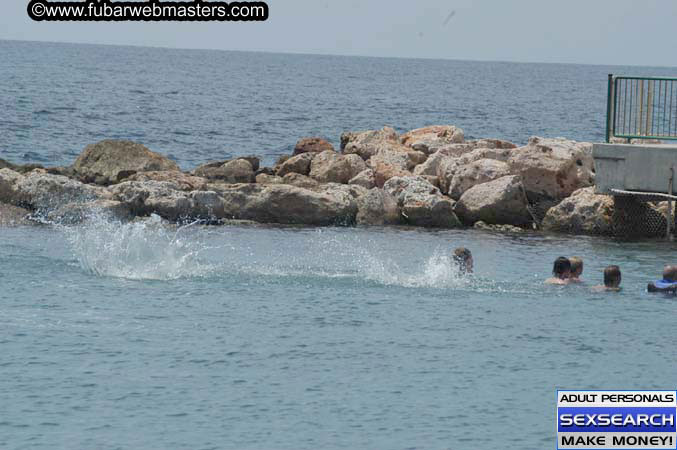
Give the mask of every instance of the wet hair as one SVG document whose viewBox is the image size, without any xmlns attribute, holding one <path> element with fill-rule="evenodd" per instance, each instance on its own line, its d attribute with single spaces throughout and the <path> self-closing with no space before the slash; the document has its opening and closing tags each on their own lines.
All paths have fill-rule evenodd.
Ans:
<svg viewBox="0 0 677 450">
<path fill-rule="evenodd" d="M 570 257 L 569 259 L 571 266 L 571 272 L 574 273 L 578 271 L 580 268 L 581 272 L 583 268 L 583 261 L 581 258 L 577 257 Z"/>
<path fill-rule="evenodd" d="M 619 266 L 615 265 L 611 265 L 604 269 L 604 285 L 607 287 L 615 287 L 619 285 L 621 280 L 621 272 Z"/>
<path fill-rule="evenodd" d="M 571 262 L 566 257 L 560 257 L 555 260 L 553 268 L 553 275 L 557 276 L 562 275 L 566 272 L 571 270 Z"/>
<path fill-rule="evenodd" d="M 461 270 L 466 270 L 468 269 L 467 265 L 469 260 L 472 258 L 472 254 L 469 249 L 463 247 L 459 247 L 454 250 L 453 258 Z"/>
<path fill-rule="evenodd" d="M 663 279 L 669 281 L 677 281 L 677 266 L 673 265 L 666 265 L 663 272 Z"/>
</svg>

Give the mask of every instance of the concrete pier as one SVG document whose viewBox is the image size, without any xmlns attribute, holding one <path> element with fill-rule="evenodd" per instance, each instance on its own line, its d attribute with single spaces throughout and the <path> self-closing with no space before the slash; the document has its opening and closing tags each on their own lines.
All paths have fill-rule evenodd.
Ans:
<svg viewBox="0 0 677 450">
<path fill-rule="evenodd" d="M 614 194 L 614 190 L 633 191 L 651 193 L 676 194 L 677 182 L 673 179 L 674 171 L 677 167 L 677 145 L 655 144 L 593 144 L 593 157 L 595 162 L 596 178 L 596 192 L 600 194 Z"/>
</svg>

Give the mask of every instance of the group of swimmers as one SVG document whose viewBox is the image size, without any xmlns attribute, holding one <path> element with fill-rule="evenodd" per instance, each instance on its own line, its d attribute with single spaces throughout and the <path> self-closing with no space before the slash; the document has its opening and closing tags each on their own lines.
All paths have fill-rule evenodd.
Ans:
<svg viewBox="0 0 677 450">
<path fill-rule="evenodd" d="M 584 268 L 582 259 L 578 257 L 560 257 L 555 260 L 553 268 L 553 277 L 546 280 L 546 284 L 564 285 L 582 282 L 581 277 Z M 677 294 L 677 265 L 668 265 L 664 268 L 662 280 L 650 282 L 647 288 L 648 292 L 655 293 L 663 292 Z M 603 274 L 604 284 L 592 288 L 596 290 L 617 291 L 621 290 L 620 286 L 622 278 L 620 267 L 616 265 L 610 265 L 604 269 Z M 453 259 L 459 269 L 462 273 L 468 274 L 473 272 L 473 260 L 471 252 L 467 248 L 461 247 L 454 250 Z"/>
</svg>

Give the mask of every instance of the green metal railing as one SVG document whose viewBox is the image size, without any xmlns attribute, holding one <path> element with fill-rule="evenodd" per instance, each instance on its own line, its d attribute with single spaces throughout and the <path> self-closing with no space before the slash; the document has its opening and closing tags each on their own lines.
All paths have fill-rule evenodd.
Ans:
<svg viewBox="0 0 677 450">
<path fill-rule="evenodd" d="M 606 138 L 608 143 L 612 137 L 617 137 L 629 139 L 646 139 L 677 140 L 677 78 L 661 77 L 638 77 L 616 76 L 609 74 L 608 87 Z"/>
</svg>

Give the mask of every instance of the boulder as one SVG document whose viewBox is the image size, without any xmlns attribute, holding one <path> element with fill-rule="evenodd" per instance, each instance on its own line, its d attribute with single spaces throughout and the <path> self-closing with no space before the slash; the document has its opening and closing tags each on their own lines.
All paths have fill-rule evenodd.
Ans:
<svg viewBox="0 0 677 450">
<path fill-rule="evenodd" d="M 154 171 L 150 172 L 140 172 L 133 175 L 126 179 L 125 181 L 159 181 L 170 182 L 176 185 L 179 190 L 185 191 L 204 190 L 208 184 L 208 180 L 204 178 L 190 175 L 179 171 Z"/>
<path fill-rule="evenodd" d="M 46 216 L 47 220 L 54 223 L 67 224 L 78 224 L 97 216 L 102 216 L 110 220 L 125 221 L 131 220 L 133 217 L 127 204 L 113 200 L 95 200 L 95 201 L 80 203 L 69 203 L 49 212 Z"/>
<path fill-rule="evenodd" d="M 577 190 L 570 196 L 548 210 L 542 222 L 542 229 L 550 231 L 589 234 L 611 234 L 613 230 L 614 201 L 612 196 L 595 194 L 594 186 Z"/>
<path fill-rule="evenodd" d="M 312 178 L 307 176 L 295 173 L 289 173 L 282 178 L 282 183 L 302 188 L 311 189 L 319 187 L 320 183 Z"/>
<path fill-rule="evenodd" d="M 382 162 L 375 162 L 377 163 L 372 163 L 371 168 L 374 174 L 374 182 L 377 187 L 382 188 L 387 181 L 395 177 L 407 177 L 413 175 L 409 171 L 400 167 L 390 164 Z"/>
<path fill-rule="evenodd" d="M 527 146 L 522 147 L 512 150 L 508 163 L 512 174 L 521 175 L 530 200 L 534 202 L 543 199 L 561 199 L 569 196 L 579 189 L 594 185 L 594 165 L 592 155 L 592 145 L 588 143 L 580 143 L 562 138 L 548 139 L 532 137 Z"/>
<path fill-rule="evenodd" d="M 168 158 L 152 151 L 140 144 L 129 141 L 105 140 L 95 144 L 87 146 L 74 163 L 73 168 L 81 180 L 85 182 L 106 185 L 117 183 L 133 174 L 138 172 L 155 171 L 180 170 L 177 164 Z"/>
<path fill-rule="evenodd" d="M 460 165 L 455 169 L 451 178 L 444 180 L 447 188 L 448 195 L 455 199 L 459 199 L 461 195 L 473 186 L 497 179 L 506 176 L 510 174 L 509 166 L 503 162 L 491 159 L 482 159 L 466 165 Z"/>
<path fill-rule="evenodd" d="M 316 153 L 309 152 L 307 153 L 302 153 L 285 160 L 281 165 L 277 167 L 276 174 L 281 177 L 289 173 L 296 173 L 304 175 L 309 175 L 311 168 L 311 163 Z M 336 154 L 333 150 L 328 153 L 331 154 Z"/>
<path fill-rule="evenodd" d="M 396 199 L 405 222 L 411 225 L 427 227 L 452 228 L 457 227 L 461 225 L 453 210 L 455 202 L 447 197 L 441 195 L 440 191 L 421 176 L 410 176 L 408 177 L 393 177 L 384 184 L 384 191 Z"/>
<path fill-rule="evenodd" d="M 377 153 L 377 151 L 385 145 L 394 144 L 398 144 L 398 135 L 395 130 L 389 127 L 385 127 L 380 130 L 374 130 L 359 132 L 350 132 L 341 134 L 341 151 L 345 154 L 358 154 L 362 159 L 367 160 Z"/>
<path fill-rule="evenodd" d="M 110 188 L 115 200 L 121 202 L 135 215 L 146 216 L 152 214 L 156 214 L 170 221 L 182 221 L 200 219 L 212 219 L 226 217 L 225 204 L 222 198 L 215 191 L 199 191 L 185 192 L 180 190 L 178 185 L 170 182 L 154 181 L 131 181 L 121 183 Z M 232 186 L 224 183 L 220 186 Z"/>
<path fill-rule="evenodd" d="M 476 185 L 465 191 L 456 204 L 455 209 L 456 215 L 466 224 L 471 225 L 479 221 L 494 225 L 497 224 L 502 225 L 525 226 L 532 223 L 532 218 L 528 209 L 524 193 L 521 186 L 521 179 L 517 176 L 505 176 L 495 180 Z"/>
<path fill-rule="evenodd" d="M 262 223 L 298 224 L 313 225 L 344 225 L 354 223 L 357 212 L 357 205 L 355 199 L 350 195 L 333 196 L 325 192 L 316 192 L 306 189 L 288 185 L 259 185 L 255 184 L 247 185 L 222 185 L 222 189 L 217 193 L 224 199 L 225 209 L 225 217 L 234 219 L 251 220 Z"/>
<path fill-rule="evenodd" d="M 458 156 L 453 152 L 445 148 L 443 148 L 429 156 L 425 162 L 415 167 L 413 171 L 413 175 L 422 175 L 437 176 L 440 165 L 445 159 L 456 161 Z"/>
<path fill-rule="evenodd" d="M 304 138 L 298 141 L 294 149 L 293 155 L 298 155 L 306 153 L 321 153 L 325 151 L 335 151 L 333 145 L 325 139 L 317 137 L 307 137 L 309 138 Z"/>
<path fill-rule="evenodd" d="M 435 152 L 441 147 L 445 145 L 463 143 L 464 139 L 464 135 L 463 130 L 454 126 L 431 126 L 413 130 L 401 135 L 400 142 L 405 145 L 429 155 Z"/>
<path fill-rule="evenodd" d="M 357 198 L 357 206 L 358 210 L 356 218 L 357 225 L 373 225 L 377 226 L 398 224 L 402 223 L 402 217 L 396 200 L 393 196 L 381 189 L 374 188 L 369 190 L 366 194 Z"/>
<path fill-rule="evenodd" d="M 43 171 L 33 171 L 24 176 L 7 169 L 0 169 L 0 201 L 37 210 L 42 213 L 56 209 L 65 204 L 85 202 L 101 199 L 111 199 L 111 193 L 103 187 L 84 184 L 78 181 L 62 176 L 49 174 Z"/>
<path fill-rule="evenodd" d="M 374 174 L 373 170 L 369 169 L 365 169 L 365 170 L 361 172 L 351 179 L 348 184 L 353 185 L 358 185 L 363 187 L 367 189 L 372 189 L 375 185 L 375 181 Z"/>
<path fill-rule="evenodd" d="M 325 151 L 315 156 L 312 161 L 310 168 L 310 176 L 321 183 L 333 182 L 346 184 L 354 177 L 367 168 L 365 162 L 358 156 L 353 154 L 343 155 L 330 151 Z"/>
<path fill-rule="evenodd" d="M 0 202 L 0 227 L 4 227 L 28 225 L 32 223 L 29 218 L 30 212 L 29 210 L 5 203 Z"/>
<path fill-rule="evenodd" d="M 261 173 L 256 176 L 256 183 L 263 184 L 280 184 L 284 183 L 284 181 L 282 177 L 278 176 Z"/>
<path fill-rule="evenodd" d="M 202 177 L 211 180 L 216 180 L 228 183 L 255 183 L 255 171 L 250 161 L 246 159 L 233 159 L 235 160 L 213 162 L 202 165 L 195 169 L 192 173 L 195 176 Z"/>
</svg>

